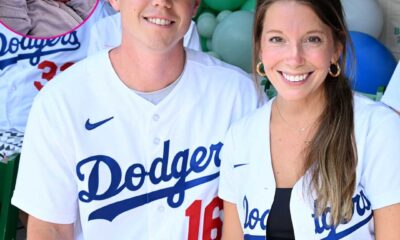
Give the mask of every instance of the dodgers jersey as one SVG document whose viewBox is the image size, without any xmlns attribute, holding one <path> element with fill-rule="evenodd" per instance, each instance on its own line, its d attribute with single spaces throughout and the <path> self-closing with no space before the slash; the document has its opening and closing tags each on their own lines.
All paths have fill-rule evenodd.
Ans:
<svg viewBox="0 0 400 240">
<path fill-rule="evenodd" d="M 398 62 L 397 66 L 391 78 L 387 87 L 381 100 L 383 102 L 397 111 L 400 112 L 400 62 Z"/>
<path fill-rule="evenodd" d="M 100 50 L 112 48 L 120 45 L 122 36 L 121 17 L 120 12 L 115 14 L 104 18 L 95 23 L 90 30 L 90 42 L 89 47 L 88 54 L 94 53 Z M 195 22 L 192 20 L 189 28 L 184 37 L 184 41 L 183 43 L 185 47 L 201 51 L 201 47 L 199 34 L 198 34 Z"/>
<path fill-rule="evenodd" d="M 107 51 L 103 51 L 88 58 L 73 66 L 47 85 L 36 98 L 31 111 L 23 146 L 16 187 L 12 203 L 37 218 L 56 223 L 76 223 L 79 239 L 147 239 L 151 240 L 162 239 L 220 239 L 222 223 L 220 216 L 222 203 L 217 194 L 222 139 L 231 123 L 257 107 L 258 100 L 254 85 L 246 73 L 198 51 L 186 49 L 186 63 L 181 78 L 173 90 L 157 105 L 150 103 L 123 84 L 112 67 Z"/>
<path fill-rule="evenodd" d="M 14 129 L 20 131 L 24 131 L 29 111 L 31 107 L 33 99 L 46 83 L 78 61 L 86 57 L 89 37 L 89 32 L 90 26 L 100 18 L 106 15 L 108 6 L 105 0 L 100 0 L 96 5 L 92 14 L 89 18 L 87 22 L 74 31 L 63 36 L 50 39 L 38 39 L 23 37 L 12 32 L 0 23 L 0 129 Z"/>
<path fill-rule="evenodd" d="M 325 239 L 367 240 L 374 239 L 374 225 L 373 210 L 400 202 L 400 176 L 397 172 L 400 168 L 400 119 L 397 115 L 382 104 L 376 103 L 363 97 L 355 96 L 354 106 L 355 118 L 355 135 L 357 147 L 358 161 L 356 172 L 356 187 L 353 198 L 354 210 L 352 219 L 347 223 L 341 223 L 336 228 L 329 226 L 330 210 L 327 206 L 320 217 L 316 215 L 314 206 L 315 193 L 308 197 L 310 183 L 307 176 L 300 178 L 293 188 L 290 201 L 290 209 L 295 238 L 300 240 Z M 271 160 L 269 136 L 269 130 L 272 100 L 270 102 L 247 117 L 234 124 L 228 132 L 221 155 L 221 170 L 219 195 L 222 199 L 236 204 L 245 239 L 265 239 L 267 222 L 269 212 L 273 202 L 276 187 Z"/>
</svg>

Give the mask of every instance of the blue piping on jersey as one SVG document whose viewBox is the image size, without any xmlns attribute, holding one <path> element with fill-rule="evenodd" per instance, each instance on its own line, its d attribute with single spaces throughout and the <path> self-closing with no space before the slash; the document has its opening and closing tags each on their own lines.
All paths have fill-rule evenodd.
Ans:
<svg viewBox="0 0 400 240">
<path fill-rule="evenodd" d="M 252 235 L 246 234 L 244 236 L 244 240 L 266 240 L 266 236 L 256 236 Z"/>
</svg>

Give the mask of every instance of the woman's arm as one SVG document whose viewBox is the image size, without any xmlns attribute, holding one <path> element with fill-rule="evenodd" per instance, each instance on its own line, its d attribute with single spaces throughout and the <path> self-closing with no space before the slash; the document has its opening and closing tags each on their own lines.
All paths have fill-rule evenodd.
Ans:
<svg viewBox="0 0 400 240">
<path fill-rule="evenodd" d="M 243 240 L 243 233 L 236 206 L 235 204 L 225 201 L 224 202 L 224 219 L 222 235 L 222 240 Z"/>
<path fill-rule="evenodd" d="M 374 214 L 375 234 L 376 240 L 400 240 L 400 203 L 374 210 Z"/>
</svg>

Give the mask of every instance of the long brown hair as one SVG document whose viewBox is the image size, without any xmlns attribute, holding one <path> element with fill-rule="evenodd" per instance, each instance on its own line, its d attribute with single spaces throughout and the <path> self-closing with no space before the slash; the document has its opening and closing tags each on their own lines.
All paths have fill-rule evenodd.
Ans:
<svg viewBox="0 0 400 240">
<path fill-rule="evenodd" d="M 355 188 L 357 157 L 354 133 L 353 104 L 353 94 L 348 80 L 344 74 L 345 70 L 346 56 L 346 46 L 351 46 L 348 31 L 344 21 L 343 10 L 340 0 L 258 0 L 255 16 L 253 34 L 253 72 L 256 73 L 256 64 L 260 52 L 264 18 L 267 10 L 272 3 L 279 1 L 295 1 L 308 6 L 313 10 L 323 23 L 330 27 L 333 34 L 335 45 L 340 44 L 343 46 L 343 50 L 342 55 L 338 62 L 342 71 L 338 77 L 333 77 L 328 74 L 324 82 L 326 105 L 319 119 L 319 126 L 310 144 L 306 150 L 306 160 L 304 166 L 304 171 L 309 169 L 308 176 L 312 184 L 309 194 L 314 190 L 317 192 L 317 199 L 316 203 L 318 216 L 328 206 L 330 206 L 332 225 L 337 225 L 342 221 L 348 220 L 352 218 L 353 205 L 352 198 Z"/>
</svg>

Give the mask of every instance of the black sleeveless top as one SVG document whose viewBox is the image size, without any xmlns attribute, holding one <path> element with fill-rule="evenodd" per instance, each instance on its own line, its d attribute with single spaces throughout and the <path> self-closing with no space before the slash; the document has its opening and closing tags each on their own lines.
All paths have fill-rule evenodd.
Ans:
<svg viewBox="0 0 400 240">
<path fill-rule="evenodd" d="M 290 209 L 290 200 L 292 188 L 277 188 L 274 197 L 274 201 L 270 210 L 269 216 L 267 222 L 267 229 L 266 236 L 268 240 L 294 240 L 294 232 L 291 218 Z"/>
</svg>

